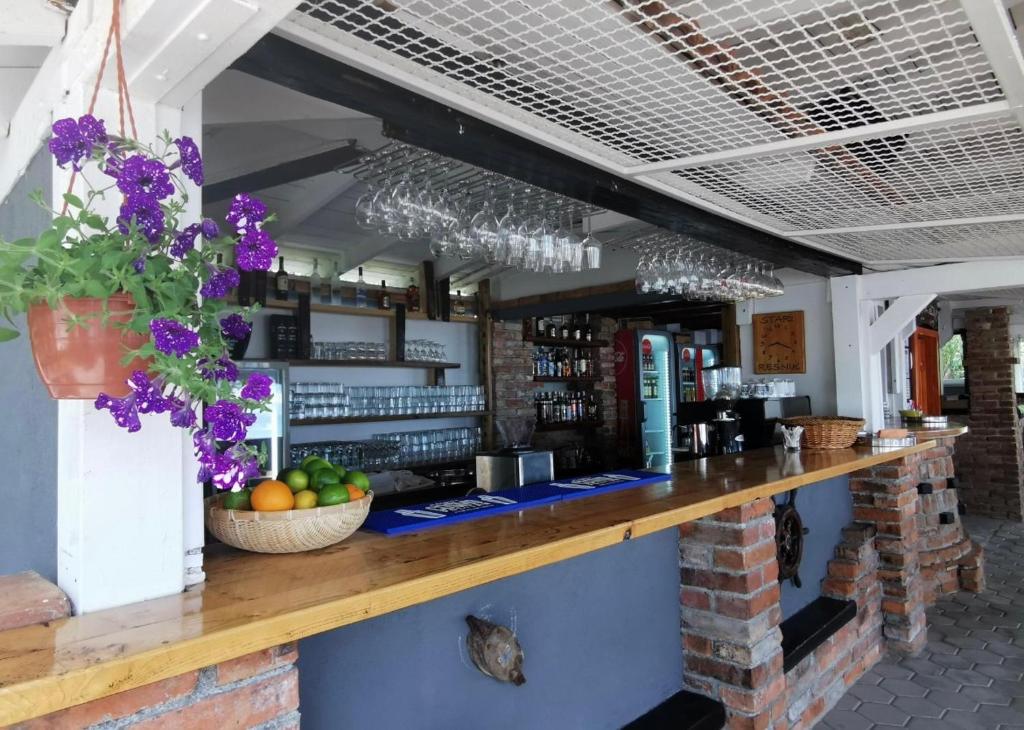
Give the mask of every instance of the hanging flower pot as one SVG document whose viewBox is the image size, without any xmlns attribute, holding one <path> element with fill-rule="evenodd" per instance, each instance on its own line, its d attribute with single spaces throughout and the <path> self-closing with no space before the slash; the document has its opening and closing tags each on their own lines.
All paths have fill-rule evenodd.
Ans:
<svg viewBox="0 0 1024 730">
<path fill-rule="evenodd" d="M 115 294 L 108 299 L 109 316 L 104 319 L 102 299 L 64 297 L 59 307 L 53 310 L 44 302 L 34 304 L 28 308 L 27 319 L 35 364 L 40 377 L 52 397 L 58 399 L 95 399 L 102 391 L 118 398 L 129 393 L 128 380 L 134 370 L 147 371 L 150 362 L 138 359 L 122 365 L 124 353 L 141 347 L 148 339 L 147 335 L 129 331 L 116 326 L 130 321 L 135 309 L 134 299 L 129 294 Z"/>
</svg>

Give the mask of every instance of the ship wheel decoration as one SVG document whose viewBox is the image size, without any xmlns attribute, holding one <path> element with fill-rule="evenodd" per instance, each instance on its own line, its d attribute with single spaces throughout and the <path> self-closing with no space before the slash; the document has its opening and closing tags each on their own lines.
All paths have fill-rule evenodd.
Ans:
<svg viewBox="0 0 1024 730">
<path fill-rule="evenodd" d="M 802 583 L 798 573 L 803 553 L 804 537 L 810 530 L 804 526 L 795 504 L 796 496 L 796 490 L 791 490 L 785 503 L 777 505 L 774 512 L 776 527 L 777 560 L 779 567 L 779 581 L 791 580 L 794 586 L 800 588 Z"/>
</svg>

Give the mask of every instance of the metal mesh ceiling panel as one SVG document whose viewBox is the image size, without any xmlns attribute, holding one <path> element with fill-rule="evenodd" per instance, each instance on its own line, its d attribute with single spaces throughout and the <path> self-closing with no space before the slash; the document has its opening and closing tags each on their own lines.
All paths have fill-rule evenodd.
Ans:
<svg viewBox="0 0 1024 730">
<path fill-rule="evenodd" d="M 883 224 L 901 225 L 966 217 L 996 216 L 1021 211 L 1024 138 L 994 70 L 991 48 L 984 45 L 963 4 L 991 0 L 306 0 L 290 17 L 282 29 L 304 41 L 593 163 L 734 218 L 865 261 L 888 259 L 903 239 L 898 233 L 873 232 L 869 242 L 821 230 Z M 869 129 L 853 141 L 841 137 Z M 807 139 L 825 134 L 820 146 Z M 885 125 L 872 137 L 871 126 Z"/>
<path fill-rule="evenodd" d="M 921 261 L 960 260 L 975 258 L 1021 256 L 1024 252 L 1024 222 L 1008 222 L 878 231 L 864 231 L 806 237 L 814 244 L 833 247 L 839 246 L 864 260 L 879 261 Z"/>
</svg>

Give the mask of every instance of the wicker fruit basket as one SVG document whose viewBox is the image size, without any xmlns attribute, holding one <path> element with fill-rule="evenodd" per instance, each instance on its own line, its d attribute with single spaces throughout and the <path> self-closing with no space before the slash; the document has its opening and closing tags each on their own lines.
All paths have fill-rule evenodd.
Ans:
<svg viewBox="0 0 1024 730">
<path fill-rule="evenodd" d="M 273 512 L 264 512 L 240 510 L 228 510 L 221 507 L 222 494 L 208 498 L 205 503 L 207 529 L 222 542 L 243 550 L 265 553 L 293 553 L 323 548 L 346 539 L 362 525 L 368 514 L 373 495 L 372 490 L 359 500 L 333 506 Z"/>
<path fill-rule="evenodd" d="M 805 447 L 811 449 L 839 449 L 848 448 L 854 445 L 860 432 L 865 424 L 865 420 L 858 418 L 840 417 L 802 416 L 781 419 L 782 424 L 788 426 L 802 426 L 804 430 L 802 437 L 802 442 Z"/>
</svg>

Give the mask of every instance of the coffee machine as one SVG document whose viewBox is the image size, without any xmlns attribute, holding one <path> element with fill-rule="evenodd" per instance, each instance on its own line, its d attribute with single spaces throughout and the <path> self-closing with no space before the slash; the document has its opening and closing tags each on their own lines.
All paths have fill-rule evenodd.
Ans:
<svg viewBox="0 0 1024 730">
<path fill-rule="evenodd" d="M 497 419 L 497 424 L 504 446 L 499 451 L 476 454 L 477 489 L 488 492 L 519 487 L 527 484 L 554 480 L 553 452 L 549 450 L 535 450 L 531 445 L 535 422 L 526 418 Z"/>
</svg>

